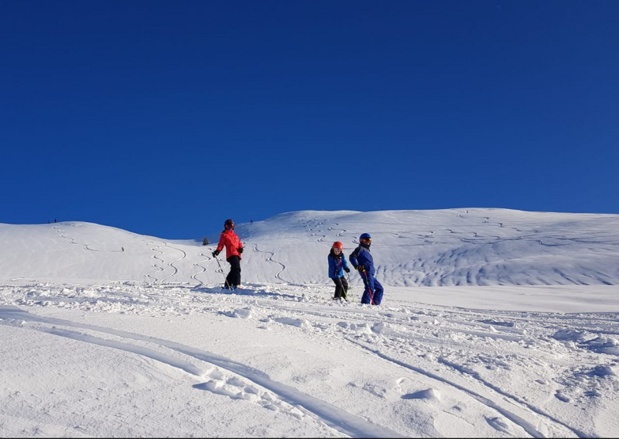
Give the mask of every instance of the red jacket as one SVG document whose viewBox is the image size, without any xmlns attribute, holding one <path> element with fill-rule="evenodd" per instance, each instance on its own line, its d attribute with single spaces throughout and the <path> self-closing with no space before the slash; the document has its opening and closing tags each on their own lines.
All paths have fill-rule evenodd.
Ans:
<svg viewBox="0 0 619 439">
<path fill-rule="evenodd" d="M 226 259 L 232 256 L 239 256 L 241 259 L 241 255 L 239 249 L 243 248 L 243 245 L 240 239 L 233 230 L 225 230 L 221 233 L 218 245 L 216 249 L 220 253 L 225 245 L 226 251 Z"/>
</svg>

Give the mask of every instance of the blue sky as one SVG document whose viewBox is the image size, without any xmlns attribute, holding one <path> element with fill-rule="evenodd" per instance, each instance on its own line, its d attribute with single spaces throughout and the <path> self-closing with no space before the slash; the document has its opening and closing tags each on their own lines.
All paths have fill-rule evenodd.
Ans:
<svg viewBox="0 0 619 439">
<path fill-rule="evenodd" d="M 302 210 L 371 210 L 494 207 L 536 211 L 619 213 L 619 27 L 619 1 L 247 1 L 174 1 L 5 1 L 0 3 L 0 105 L 2 157 L 0 223 L 26 224 L 53 221 L 87 221 L 165 238 L 198 238 L 220 228 L 227 217 L 239 222 L 265 219 L 283 212 Z"/>
</svg>

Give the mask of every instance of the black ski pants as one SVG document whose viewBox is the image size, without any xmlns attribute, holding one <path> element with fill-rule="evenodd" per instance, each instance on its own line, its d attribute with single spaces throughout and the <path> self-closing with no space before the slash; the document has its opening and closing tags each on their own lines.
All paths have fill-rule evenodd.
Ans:
<svg viewBox="0 0 619 439">
<path fill-rule="evenodd" d="M 226 278 L 226 284 L 230 287 L 235 288 L 241 284 L 241 268 L 240 261 L 241 261 L 240 257 L 235 255 L 236 256 L 231 256 L 226 260 L 230 265 L 230 270 Z"/>
<path fill-rule="evenodd" d="M 335 288 L 334 299 L 342 298 L 345 299 L 347 298 L 348 284 L 347 280 L 343 277 L 338 277 L 340 278 L 333 278 L 333 280 L 335 284 Z"/>
</svg>

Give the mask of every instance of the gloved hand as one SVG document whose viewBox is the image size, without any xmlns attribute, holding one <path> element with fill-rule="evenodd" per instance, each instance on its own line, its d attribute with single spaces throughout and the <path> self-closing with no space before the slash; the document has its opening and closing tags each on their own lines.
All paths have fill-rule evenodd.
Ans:
<svg viewBox="0 0 619 439">
<path fill-rule="evenodd" d="M 212 256 L 215 257 L 217 257 L 220 252 L 221 251 L 216 250 L 212 252 Z"/>
<path fill-rule="evenodd" d="M 358 266 L 354 268 L 360 272 L 365 272 L 365 267 L 362 265 L 358 265 Z"/>
<path fill-rule="evenodd" d="M 350 269 L 347 267 L 345 267 L 344 270 L 347 274 L 348 273 L 350 272 Z"/>
<path fill-rule="evenodd" d="M 243 247 L 239 247 L 237 250 L 239 254 L 242 254 L 244 249 Z"/>
</svg>

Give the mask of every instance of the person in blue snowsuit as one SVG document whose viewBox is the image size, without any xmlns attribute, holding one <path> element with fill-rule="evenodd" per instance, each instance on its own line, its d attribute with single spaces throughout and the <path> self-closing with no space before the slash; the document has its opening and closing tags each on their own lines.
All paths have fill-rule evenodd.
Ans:
<svg viewBox="0 0 619 439">
<path fill-rule="evenodd" d="M 349 286 L 347 281 L 344 276 L 344 272 L 349 273 L 350 271 L 347 260 L 343 254 L 343 243 L 337 240 L 333 245 L 327 258 L 328 260 L 328 274 L 335 284 L 334 300 L 341 299 L 347 300 L 347 293 Z"/>
<path fill-rule="evenodd" d="M 384 289 L 380 283 L 375 277 L 375 269 L 372 256 L 370 250 L 372 239 L 369 233 L 364 233 L 359 237 L 360 245 L 350 254 L 349 259 L 355 270 L 359 271 L 364 283 L 365 288 L 360 302 L 364 304 L 380 305 L 382 301 Z"/>
</svg>

